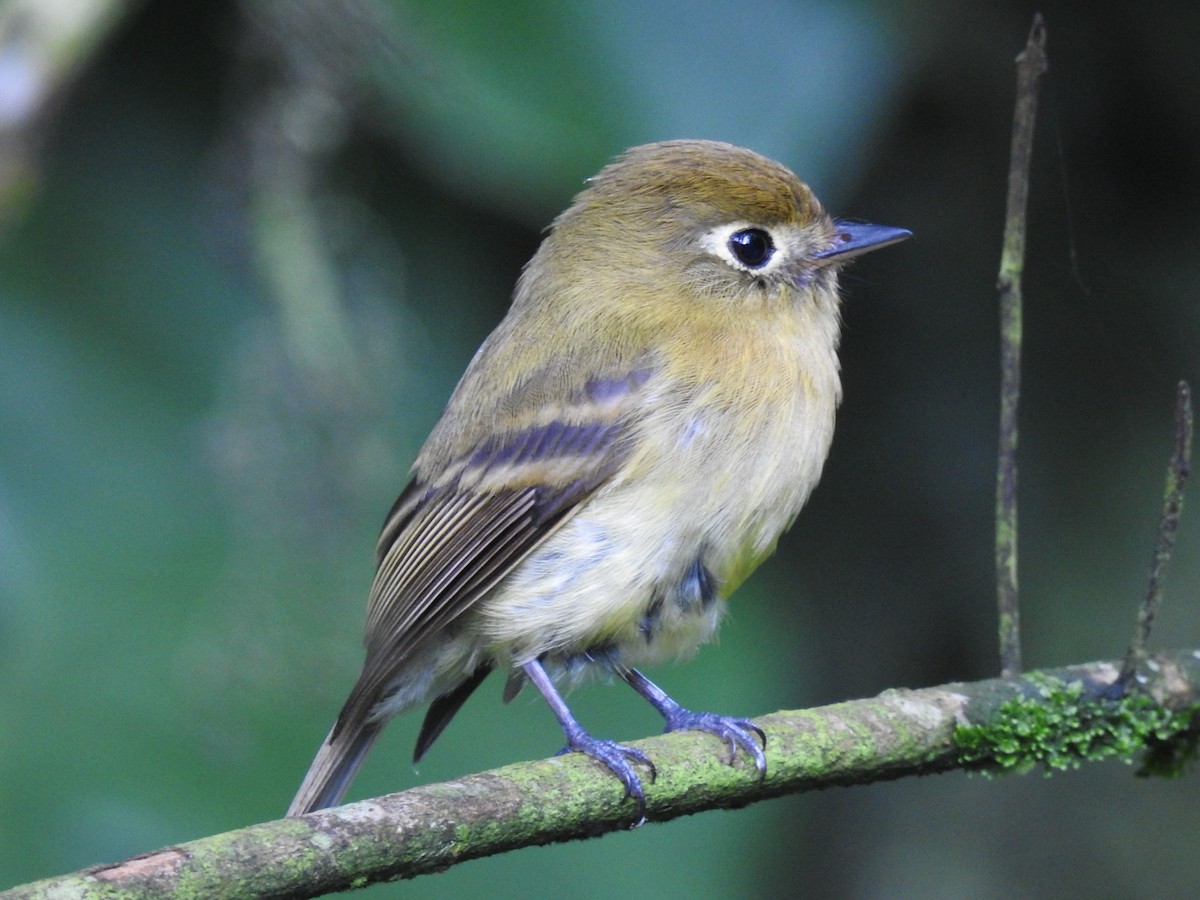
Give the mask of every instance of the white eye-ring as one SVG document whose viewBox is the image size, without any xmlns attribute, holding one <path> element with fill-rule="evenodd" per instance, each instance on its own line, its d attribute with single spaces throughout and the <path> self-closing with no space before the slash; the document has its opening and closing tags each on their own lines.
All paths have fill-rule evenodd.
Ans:
<svg viewBox="0 0 1200 900">
<path fill-rule="evenodd" d="M 744 222 L 736 222 L 723 225 L 704 234 L 700 242 L 703 249 L 735 269 L 757 276 L 765 275 L 776 269 L 787 254 L 789 241 L 779 239 L 779 232 L 754 223 Z"/>
</svg>

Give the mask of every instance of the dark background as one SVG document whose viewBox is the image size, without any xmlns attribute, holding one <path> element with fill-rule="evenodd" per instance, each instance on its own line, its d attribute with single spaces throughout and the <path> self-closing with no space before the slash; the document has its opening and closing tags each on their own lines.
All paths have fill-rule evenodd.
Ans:
<svg viewBox="0 0 1200 900">
<path fill-rule="evenodd" d="M 514 280 L 547 223 L 608 158 L 631 144 L 673 137 L 724 138 L 791 165 L 836 214 L 912 228 L 914 240 L 861 261 L 845 274 L 844 406 L 824 480 L 777 555 L 734 599 L 719 645 L 652 675 L 685 704 L 748 715 L 996 674 L 992 532 L 998 368 L 996 290 L 1016 56 L 1034 11 L 1024 3 L 505 3 L 488 12 L 438 2 L 118 4 L 66 50 L 49 39 L 36 1 L 0 9 L 0 887 L 280 816 L 360 666 L 360 633 L 375 534 L 415 452 L 473 350 L 503 313 Z M 1144 587 L 1170 443 L 1175 382 L 1200 379 L 1200 65 L 1200 6 L 1045 3 L 1051 70 L 1043 85 L 1030 212 L 1021 447 L 1021 576 L 1026 662 L 1031 668 L 1121 655 Z M 804 889 L 815 896 L 1152 897 L 1188 894 L 1198 880 L 1197 779 L 1146 781 L 1116 762 L 1044 779 L 1036 773 L 990 781 L 958 774 L 807 795 L 467 865 L 375 895 L 434 896 L 738 897 Z M 353 787 L 352 800 L 554 752 L 562 738 L 544 705 L 524 698 L 502 707 L 498 683 L 482 689 L 415 774 L 407 761 L 420 716 L 396 720 Z M 1154 646 L 1200 646 L 1200 514 L 1187 510 Z M 573 694 L 575 713 L 598 734 L 630 739 L 659 730 L 658 717 L 626 689 L 594 684 Z M 12 101 L 45 53 L 59 86 L 25 119 Z"/>
</svg>

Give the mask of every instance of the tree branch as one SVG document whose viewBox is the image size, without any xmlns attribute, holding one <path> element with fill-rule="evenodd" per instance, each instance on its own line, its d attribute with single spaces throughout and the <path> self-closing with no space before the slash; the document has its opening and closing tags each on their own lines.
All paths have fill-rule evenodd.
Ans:
<svg viewBox="0 0 1200 900">
<path fill-rule="evenodd" d="M 1192 441 L 1194 423 L 1190 387 L 1185 380 L 1178 383 L 1175 419 L 1175 432 L 1172 456 L 1168 464 L 1162 511 L 1152 559 L 1146 595 L 1140 607 L 1131 643 L 1122 668 L 1121 679 L 1126 682 L 1143 664 L 1151 628 L 1161 602 L 1167 571 L 1182 511 L 1184 489 L 1190 473 Z"/>
<path fill-rule="evenodd" d="M 1200 649 L 1158 656 L 1146 661 L 1147 680 L 1134 695 L 1123 694 L 1119 662 L 1101 662 L 998 679 L 919 690 L 892 690 L 873 698 L 802 711 L 778 712 L 755 720 L 767 734 L 768 774 L 761 781 L 751 767 L 727 764 L 727 752 L 709 735 L 681 732 L 636 742 L 658 765 L 659 777 L 647 790 L 646 820 L 663 821 L 709 809 L 743 806 L 762 799 L 838 785 L 861 784 L 953 769 L 1023 769 L 1038 763 L 1060 769 L 1107 756 L 1129 757 L 1145 746 L 1176 761 L 1194 746 L 1200 714 Z M 438 871 L 460 862 L 528 846 L 592 837 L 633 826 L 635 813 L 611 773 L 579 753 L 519 764 L 295 818 L 270 822 L 166 848 L 112 865 L 99 866 L 0 893 L 0 900 L 162 897 L 185 891 L 198 896 L 300 898 Z"/>
<path fill-rule="evenodd" d="M 1038 81 L 1047 68 L 1045 26 L 1040 14 L 1035 14 L 1027 44 L 1017 59 L 1017 89 L 1011 145 L 1005 225 L 998 282 L 999 289 L 1001 361 L 1000 412 L 996 492 L 996 544 L 995 548 L 1001 675 L 1014 677 L 1022 668 L 1019 623 L 1018 583 L 1017 453 L 1022 335 L 1022 296 L 1021 279 L 1024 263 L 1029 174 L 1038 94 Z"/>
</svg>

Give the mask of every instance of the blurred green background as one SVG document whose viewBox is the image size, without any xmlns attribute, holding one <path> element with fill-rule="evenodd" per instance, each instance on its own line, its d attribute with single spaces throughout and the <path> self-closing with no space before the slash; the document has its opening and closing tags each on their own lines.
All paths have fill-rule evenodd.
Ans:
<svg viewBox="0 0 1200 900">
<path fill-rule="evenodd" d="M 685 704 L 750 715 L 996 673 L 991 542 L 997 375 L 995 281 L 1003 212 L 1014 72 L 1034 8 L 1023 3 L 617 2 L 462 4 L 415 2 L 0 3 L 0 887 L 280 816 L 356 674 L 375 532 L 463 366 L 499 316 L 541 229 L 608 158 L 631 144 L 672 137 L 710 137 L 747 145 L 790 164 L 836 214 L 912 228 L 914 240 L 859 262 L 845 275 L 844 402 L 825 480 L 774 560 L 736 595 L 720 644 L 654 676 Z M 1150 558 L 1178 378 L 1200 382 L 1200 5 L 1045 2 L 1052 70 L 1044 84 L 1030 212 L 1021 480 L 1023 624 L 1030 667 L 1115 657 L 1124 650 Z M 469 864 L 371 896 L 739 897 L 783 892 L 842 897 L 1153 897 L 1191 894 L 1200 876 L 1200 780 L 1143 781 L 1117 762 L 1055 777 L 968 778 L 958 774 L 807 795 Z M 553 752 L 562 738 L 544 704 L 526 697 L 502 707 L 499 682 L 482 689 L 415 774 L 408 762 L 419 715 L 395 721 L 355 783 L 353 800 Z M 1200 508 L 1187 510 L 1154 646 L 1200 646 Z M 599 684 L 573 694 L 575 713 L 597 734 L 629 739 L 658 731 L 660 720 L 627 689 Z"/>
</svg>

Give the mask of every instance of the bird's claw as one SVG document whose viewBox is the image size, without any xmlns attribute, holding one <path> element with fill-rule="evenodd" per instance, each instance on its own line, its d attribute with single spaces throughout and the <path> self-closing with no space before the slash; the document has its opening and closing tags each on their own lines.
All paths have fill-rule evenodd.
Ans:
<svg viewBox="0 0 1200 900">
<path fill-rule="evenodd" d="M 667 714 L 665 731 L 696 730 L 712 734 L 726 742 L 730 749 L 730 765 L 735 762 L 740 749 L 752 758 L 760 777 L 765 777 L 767 766 L 765 755 L 766 737 L 762 729 L 750 720 L 711 713 L 695 712 L 679 707 Z"/>
<path fill-rule="evenodd" d="M 646 800 L 640 777 L 633 769 L 631 762 L 648 767 L 651 783 L 656 779 L 657 770 L 650 758 L 642 751 L 611 740 L 599 739 L 581 730 L 568 735 L 568 744 L 558 754 L 574 751 L 582 752 L 605 765 L 622 783 L 625 789 L 624 799 L 633 799 L 637 805 L 640 816 L 645 810 Z"/>
</svg>

